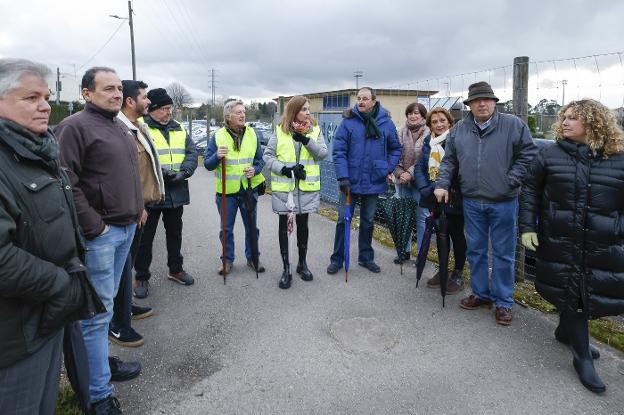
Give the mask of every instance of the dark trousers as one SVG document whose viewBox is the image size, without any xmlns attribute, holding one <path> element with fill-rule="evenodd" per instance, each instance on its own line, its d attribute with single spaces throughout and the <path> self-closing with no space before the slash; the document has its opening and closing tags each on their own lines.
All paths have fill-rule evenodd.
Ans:
<svg viewBox="0 0 624 415">
<path fill-rule="evenodd" d="M 448 214 L 447 216 L 448 230 L 449 236 L 452 242 L 456 270 L 462 271 L 466 261 L 466 256 L 467 244 L 464 232 L 464 220 L 463 215 L 456 215 Z"/>
<path fill-rule="evenodd" d="M 181 255 L 182 237 L 182 224 L 183 206 L 175 208 L 147 208 L 148 217 L 143 229 L 143 235 L 140 241 L 138 252 L 134 265 L 136 273 L 136 280 L 148 281 L 151 275 L 149 270 L 152 260 L 152 252 L 153 242 L 161 213 L 166 235 L 166 243 L 168 259 L 167 263 L 170 273 L 175 273 L 183 271 L 183 256 Z"/>
<path fill-rule="evenodd" d="M 307 214 L 299 214 L 295 215 L 297 242 L 297 247 L 302 248 L 307 247 L 308 235 L 308 219 L 309 215 Z M 279 224 L 278 233 L 280 249 L 280 252 L 288 252 L 288 238 L 287 227 L 288 215 L 284 214 L 279 216 Z"/>
<path fill-rule="evenodd" d="M 116 328 L 131 328 L 131 316 L 133 292 L 132 288 L 133 284 L 132 270 L 137 254 L 143 231 L 143 228 L 137 228 L 132 243 L 120 280 L 119 288 L 114 300 L 113 316 L 110 324 Z"/>
<path fill-rule="evenodd" d="M 59 330 L 40 350 L 8 367 L 0 368 L 0 414 L 32 415 L 31 414 L 53 415 L 55 411 L 61 371 L 63 330 Z"/>
</svg>

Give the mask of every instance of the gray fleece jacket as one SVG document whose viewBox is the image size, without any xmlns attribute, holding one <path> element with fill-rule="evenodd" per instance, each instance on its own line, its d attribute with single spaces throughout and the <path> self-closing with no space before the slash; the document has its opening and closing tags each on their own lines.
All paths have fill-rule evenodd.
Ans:
<svg viewBox="0 0 624 415">
<path fill-rule="evenodd" d="M 436 182 L 436 189 L 448 189 L 454 175 L 458 176 L 463 198 L 494 202 L 507 201 L 518 196 L 520 187 L 528 166 L 538 152 L 530 134 L 528 126 L 516 116 L 494 112 L 491 123 L 481 136 L 471 113 L 452 128 L 446 141 L 445 155 L 442 161 L 438 178 Z"/>
</svg>

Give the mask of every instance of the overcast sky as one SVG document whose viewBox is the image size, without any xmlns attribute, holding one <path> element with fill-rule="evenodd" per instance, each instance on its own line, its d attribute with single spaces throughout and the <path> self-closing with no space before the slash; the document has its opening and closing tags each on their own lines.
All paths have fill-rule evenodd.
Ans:
<svg viewBox="0 0 624 415">
<path fill-rule="evenodd" d="M 566 101 L 586 95 L 601 100 L 611 107 L 622 106 L 624 95 L 624 67 L 618 54 L 563 61 L 556 60 L 624 51 L 624 2 L 579 0 L 557 1 L 489 1 L 351 0 L 283 1 L 253 0 L 208 1 L 192 0 L 135 0 L 133 4 L 138 77 L 153 87 L 163 87 L 175 80 L 185 86 L 198 103 L 210 98 L 210 69 L 216 69 L 216 95 L 261 100 L 279 96 L 355 87 L 353 72 L 360 69 L 364 74 L 359 85 L 441 90 L 441 94 L 466 95 L 467 85 L 475 80 L 489 80 L 502 100 L 511 98 L 511 65 L 515 56 L 529 56 L 535 63 L 530 66 L 529 102 L 533 104 L 541 98 L 562 99 L 563 79 L 567 80 Z M 114 14 L 127 17 L 127 0 L 83 0 L 33 1 L 0 0 L 3 22 L 0 28 L 0 56 L 30 58 L 61 69 L 64 83 L 63 99 L 77 97 L 78 86 L 75 80 L 90 66 L 105 65 L 116 69 L 122 78 L 132 78 L 128 23 L 108 16 Z"/>
</svg>

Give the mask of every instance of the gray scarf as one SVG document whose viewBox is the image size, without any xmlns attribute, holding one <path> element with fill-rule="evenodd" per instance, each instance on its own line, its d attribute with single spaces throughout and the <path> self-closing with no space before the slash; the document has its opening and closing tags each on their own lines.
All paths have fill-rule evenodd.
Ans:
<svg viewBox="0 0 624 415">
<path fill-rule="evenodd" d="M 4 119 L 0 119 L 0 139 L 12 148 L 18 155 L 31 159 L 39 159 L 55 171 L 58 167 L 59 148 L 55 137 L 49 128 L 44 134 L 37 135 L 17 123 Z"/>
</svg>

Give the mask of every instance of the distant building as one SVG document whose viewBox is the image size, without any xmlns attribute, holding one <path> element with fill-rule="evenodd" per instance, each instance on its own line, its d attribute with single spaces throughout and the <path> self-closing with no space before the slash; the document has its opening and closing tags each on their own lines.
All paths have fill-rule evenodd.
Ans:
<svg viewBox="0 0 624 415">
<path fill-rule="evenodd" d="M 430 96 L 435 94 L 439 91 L 433 91 L 406 89 L 378 89 L 374 88 L 377 96 L 377 100 L 381 102 L 382 106 L 388 110 L 394 123 L 400 128 L 405 122 L 405 108 L 411 103 L 417 101 L 423 103 L 426 107 Z M 353 107 L 356 103 L 356 98 L 358 89 L 346 89 L 340 90 L 303 94 L 310 100 L 310 110 L 317 119 L 321 114 L 332 114 L 341 113 L 346 109 Z M 286 103 L 293 96 L 274 98 L 278 105 L 278 112 L 280 116 L 283 113 Z"/>
</svg>

